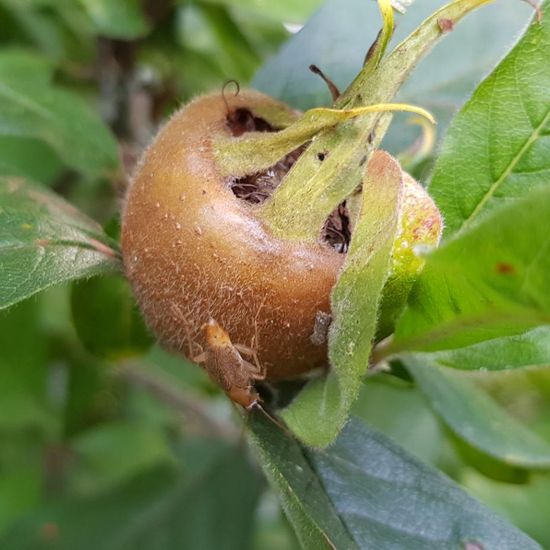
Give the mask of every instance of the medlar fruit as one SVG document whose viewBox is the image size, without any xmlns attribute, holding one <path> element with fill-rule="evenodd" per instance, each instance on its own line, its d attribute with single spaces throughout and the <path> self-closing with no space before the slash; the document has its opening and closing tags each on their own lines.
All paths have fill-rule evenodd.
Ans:
<svg viewBox="0 0 550 550">
<path fill-rule="evenodd" d="M 326 341 L 313 337 L 317 319 L 330 314 L 330 294 L 344 260 L 350 227 L 344 204 L 331 216 L 316 242 L 301 242 L 274 235 L 257 214 L 258 205 L 267 199 L 300 154 L 301 149 L 295 150 L 269 169 L 238 178 L 223 176 L 213 150 L 217 138 L 236 139 L 251 132 L 274 132 L 296 119 L 299 114 L 280 102 L 255 91 L 243 91 L 228 102 L 221 93 L 200 97 L 178 111 L 163 128 L 143 156 L 127 195 L 122 218 L 122 246 L 125 270 L 145 319 L 162 343 L 194 360 L 208 348 L 202 328 L 214 319 L 234 343 L 249 348 L 262 369 L 267 380 L 275 381 L 294 377 L 327 364 Z M 407 257 L 418 243 L 435 244 L 439 238 L 441 220 L 436 207 L 421 186 L 409 178 L 405 203 L 402 209 L 403 235 L 394 252 L 392 281 L 398 281 L 403 273 L 407 283 L 411 272 Z M 409 227 L 412 218 L 416 227 Z"/>
</svg>

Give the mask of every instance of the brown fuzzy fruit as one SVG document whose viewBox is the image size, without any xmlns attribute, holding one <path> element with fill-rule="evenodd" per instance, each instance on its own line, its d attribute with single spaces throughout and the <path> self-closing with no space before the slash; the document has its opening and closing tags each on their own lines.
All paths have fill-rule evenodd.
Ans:
<svg viewBox="0 0 550 550">
<path fill-rule="evenodd" d="M 228 121 L 227 105 L 220 93 L 197 99 L 176 113 L 158 135 L 142 159 L 127 197 L 122 220 L 122 246 L 125 269 L 145 319 L 163 344 L 193 359 L 207 346 L 200 326 L 214 318 L 231 337 L 232 342 L 254 348 L 269 380 L 288 378 L 326 364 L 326 345 L 314 345 L 310 340 L 317 312 L 330 312 L 329 295 L 344 257 L 325 243 L 304 244 L 276 239 L 255 215 L 253 205 L 236 197 L 227 180 L 220 177 L 214 160 L 213 139 L 224 134 L 229 137 L 237 133 Z M 288 107 L 262 94 L 245 90 L 231 100 L 232 115 L 240 109 L 250 113 L 262 113 L 262 119 L 275 128 L 279 119 L 294 116 Z"/>
<path fill-rule="evenodd" d="M 264 191 L 257 177 L 247 200 L 242 200 L 250 181 L 240 178 L 238 182 L 221 176 L 215 158 L 213 143 L 220 137 L 235 138 L 247 131 L 273 131 L 298 115 L 285 105 L 257 92 L 244 91 L 231 99 L 230 111 L 222 93 L 199 98 L 178 111 L 160 132 L 142 159 L 128 193 L 122 220 L 122 246 L 125 269 L 145 318 L 162 343 L 193 360 L 208 348 L 202 326 L 214 319 L 225 330 L 233 343 L 252 349 L 268 380 L 291 378 L 328 363 L 326 344 L 316 333 L 316 318 L 325 319 L 330 312 L 330 293 L 345 258 L 328 234 L 311 244 L 276 238 L 257 216 L 255 203 L 270 193 L 269 180 Z M 418 185 L 430 218 L 440 225 L 435 233 L 439 236 L 441 221 L 435 205 Z M 291 163 L 287 158 L 269 172 L 271 178 L 278 170 L 286 171 Z M 395 268 L 402 259 L 402 253 L 394 264 L 393 278 L 400 278 Z M 418 193 L 412 208 L 418 209 Z M 402 214 L 402 220 L 411 220 L 410 216 Z"/>
</svg>

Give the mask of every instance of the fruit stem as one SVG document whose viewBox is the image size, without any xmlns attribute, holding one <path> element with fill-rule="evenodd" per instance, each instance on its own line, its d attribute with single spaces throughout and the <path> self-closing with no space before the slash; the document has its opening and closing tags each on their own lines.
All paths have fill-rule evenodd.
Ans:
<svg viewBox="0 0 550 550">
<path fill-rule="evenodd" d="M 375 345 L 372 351 L 371 356 L 369 361 L 373 368 L 382 363 L 387 361 L 392 354 L 391 349 L 391 345 L 393 341 L 393 335 L 390 335 L 379 342 Z"/>
</svg>

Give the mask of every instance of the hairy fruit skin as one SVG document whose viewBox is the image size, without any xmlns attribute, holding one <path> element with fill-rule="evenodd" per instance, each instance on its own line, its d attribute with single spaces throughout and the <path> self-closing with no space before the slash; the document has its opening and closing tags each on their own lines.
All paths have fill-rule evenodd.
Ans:
<svg viewBox="0 0 550 550">
<path fill-rule="evenodd" d="M 270 382 L 292 378 L 328 364 L 326 343 L 312 339 L 319 314 L 330 315 L 330 295 L 346 256 L 324 242 L 302 242 L 276 237 L 256 215 L 256 206 L 236 197 L 216 160 L 214 144 L 218 138 L 238 139 L 239 132 L 232 131 L 228 122 L 228 106 L 220 92 L 196 99 L 176 113 L 160 132 L 142 158 L 128 192 L 122 218 L 122 247 L 125 270 L 145 319 L 162 344 L 192 359 L 207 351 L 208 345 L 202 326 L 214 319 L 234 344 L 251 348 Z M 433 246 L 438 242 L 442 225 L 440 214 L 425 190 L 404 173 L 404 197 L 400 219 L 401 230 L 392 252 L 390 277 L 384 293 L 378 337 L 390 331 L 424 262 L 414 254 L 414 247 L 420 244 Z M 276 129 L 295 119 L 298 114 L 283 104 L 258 92 L 244 91 L 229 100 L 230 110 L 246 109 Z M 301 203 L 296 209 L 309 207 Z"/>
<path fill-rule="evenodd" d="M 220 93 L 197 99 L 176 113 L 152 143 L 141 162 L 128 193 L 122 219 L 122 247 L 125 270 L 146 320 L 161 342 L 168 347 L 183 353 L 190 359 L 205 349 L 206 343 L 200 326 L 214 318 L 229 335 L 233 342 L 254 348 L 269 380 L 289 378 L 326 364 L 326 345 L 314 345 L 310 340 L 317 312 L 330 312 L 329 296 L 344 258 L 325 244 L 288 242 L 273 236 L 255 216 L 253 206 L 237 198 L 220 176 L 214 159 L 213 142 L 216 136 L 232 136 L 227 124 L 227 108 Z M 276 126 L 278 119 L 293 115 L 288 107 L 262 94 L 245 90 L 231 100 L 231 109 L 246 108 Z"/>
</svg>

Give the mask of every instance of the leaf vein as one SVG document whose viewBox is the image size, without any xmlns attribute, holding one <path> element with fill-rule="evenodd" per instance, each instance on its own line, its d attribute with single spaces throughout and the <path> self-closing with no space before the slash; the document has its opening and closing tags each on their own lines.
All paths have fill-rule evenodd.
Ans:
<svg viewBox="0 0 550 550">
<path fill-rule="evenodd" d="M 535 128 L 518 152 L 511 160 L 500 176 L 493 183 L 468 217 L 464 219 L 462 226 L 462 230 L 472 222 L 472 221 L 479 213 L 487 203 L 494 195 L 503 182 L 512 174 L 515 167 L 523 157 L 534 142 L 539 138 L 544 127 L 550 120 L 550 109 L 549 109 L 539 125 Z"/>
</svg>

